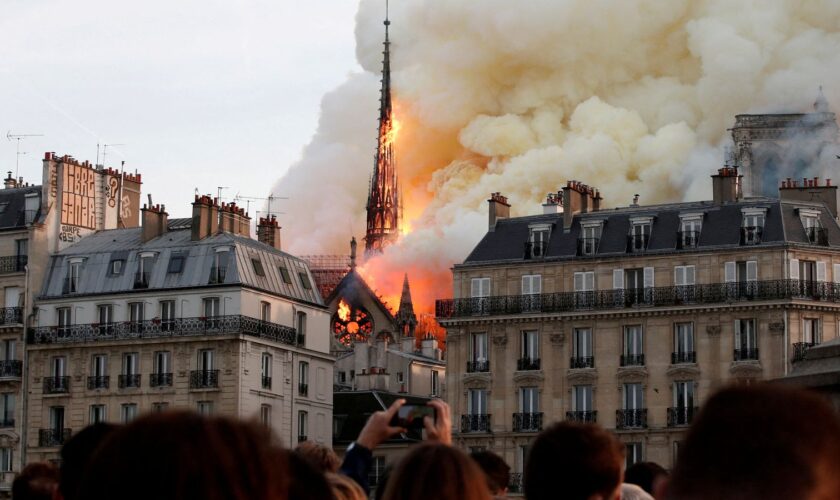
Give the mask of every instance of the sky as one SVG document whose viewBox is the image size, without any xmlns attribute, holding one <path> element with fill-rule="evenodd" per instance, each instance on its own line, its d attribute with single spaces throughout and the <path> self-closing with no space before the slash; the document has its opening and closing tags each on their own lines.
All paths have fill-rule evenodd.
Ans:
<svg viewBox="0 0 840 500">
<path fill-rule="evenodd" d="M 50 151 L 94 162 L 99 144 L 100 164 L 108 143 L 104 164 L 142 173 L 144 201 L 150 192 L 155 203 L 166 204 L 170 217 L 189 217 L 194 191 L 216 194 L 218 186 L 224 186 L 223 197 L 266 197 L 272 184 L 296 160 L 316 129 L 322 96 L 361 69 L 355 57 L 354 20 L 358 2 L 347 0 L 278 1 L 274 0 L 196 0 L 125 2 L 98 0 L 50 1 L 4 0 L 0 22 L 0 173 L 15 169 L 17 141 L 8 141 L 5 134 L 44 134 L 22 140 L 19 174 L 29 183 L 40 183 L 43 152 Z M 295 193 L 278 193 L 290 199 L 277 201 L 272 210 L 283 212 L 283 203 L 294 203 Z M 251 202 L 251 217 L 263 202 Z"/>
</svg>

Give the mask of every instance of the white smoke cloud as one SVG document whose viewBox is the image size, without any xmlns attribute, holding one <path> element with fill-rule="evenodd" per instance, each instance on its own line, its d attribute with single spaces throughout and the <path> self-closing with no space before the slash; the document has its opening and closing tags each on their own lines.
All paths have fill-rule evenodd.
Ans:
<svg viewBox="0 0 840 500">
<path fill-rule="evenodd" d="M 600 188 L 605 206 L 626 205 L 637 192 L 645 204 L 710 196 L 709 175 L 719 166 L 735 113 L 808 111 L 821 83 L 830 104 L 840 101 L 840 2 L 700 0 L 549 0 L 512 3 L 506 0 L 404 0 L 391 6 L 392 65 L 397 117 L 404 124 L 397 142 L 399 165 L 411 233 L 368 266 L 381 290 L 399 290 L 403 270 L 430 277 L 432 290 L 414 302 L 447 295 L 449 266 L 464 259 L 486 230 L 486 197 L 497 190 L 510 198 L 514 214 L 537 213 L 544 196 L 574 178 Z M 297 164 L 272 188 L 277 195 L 294 195 L 283 221 L 288 250 L 298 253 L 346 252 L 350 234 L 364 235 L 364 206 L 373 159 L 378 82 L 381 61 L 383 4 L 378 0 L 361 0 L 356 20 L 357 58 L 368 73 L 350 76 L 347 83 L 324 98 L 319 130 Z"/>
</svg>

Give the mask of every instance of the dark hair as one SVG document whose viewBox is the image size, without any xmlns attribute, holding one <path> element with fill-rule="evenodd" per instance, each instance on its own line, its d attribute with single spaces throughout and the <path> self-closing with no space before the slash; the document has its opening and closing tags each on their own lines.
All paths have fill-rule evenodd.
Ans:
<svg viewBox="0 0 840 500">
<path fill-rule="evenodd" d="M 14 480 L 12 486 L 12 497 L 16 500 L 52 500 L 53 493 L 58 484 L 59 476 L 58 468 L 49 463 L 40 462 L 36 463 L 32 463 L 24 467 L 20 474 Z"/>
<path fill-rule="evenodd" d="M 59 484 L 58 488 L 64 500 L 74 500 L 77 496 L 80 482 L 85 471 L 96 450 L 101 446 L 105 439 L 118 429 L 117 425 L 100 422 L 87 427 L 71 437 L 62 447 L 60 453 L 61 459 Z"/>
<path fill-rule="evenodd" d="M 526 464 L 524 479 L 525 496 L 530 500 L 555 499 L 561 491 L 562 498 L 572 500 L 580 499 L 585 500 L 594 494 L 599 494 L 607 498 L 616 491 L 622 480 L 622 471 L 624 456 L 624 446 L 611 433 L 596 425 L 566 422 L 553 425 L 540 433 L 532 445 Z"/>
<path fill-rule="evenodd" d="M 295 448 L 294 453 L 310 463 L 314 467 L 322 473 L 333 472 L 337 472 L 340 465 L 340 461 L 337 455 L 331 448 L 309 441 L 303 441 Z"/>
<path fill-rule="evenodd" d="M 483 473 L 477 465 L 462 451 L 453 447 L 437 443 L 424 443 L 417 445 L 401 460 L 388 480 L 383 498 L 387 500 L 424 500 L 432 498 L 442 500 L 489 500 L 490 496 Z"/>
<path fill-rule="evenodd" d="M 189 412 L 165 412 L 145 416 L 114 432 L 97 451 L 85 473 L 78 495 L 87 500 L 102 500 L 118 498 L 125 500 L 157 499 L 197 500 L 248 499 L 271 500 L 288 498 L 290 478 L 288 452 L 275 445 L 273 437 L 267 429 L 255 423 L 246 423 L 218 417 L 206 418 Z"/>
<path fill-rule="evenodd" d="M 488 488 L 493 495 L 497 495 L 507 489 L 510 482 L 510 466 L 498 455 L 489 451 L 478 451 L 470 454 L 470 458 L 474 460 L 484 473 L 486 477 Z"/>
<path fill-rule="evenodd" d="M 661 466 L 653 462 L 637 462 L 626 469 L 624 477 L 624 483 L 634 484 L 639 486 L 649 494 L 653 494 L 654 483 L 657 478 L 661 476 L 667 476 L 668 472 Z"/>
<path fill-rule="evenodd" d="M 775 384 L 759 384 L 751 386 L 737 386 L 724 389 L 710 398 L 694 421 L 682 446 L 668 486 L 668 498 L 691 499 L 714 498 L 718 500 L 739 499 L 776 499 L 807 498 L 814 492 L 828 492 L 822 498 L 840 498 L 840 421 L 830 405 L 818 396 L 804 390 Z"/>
</svg>

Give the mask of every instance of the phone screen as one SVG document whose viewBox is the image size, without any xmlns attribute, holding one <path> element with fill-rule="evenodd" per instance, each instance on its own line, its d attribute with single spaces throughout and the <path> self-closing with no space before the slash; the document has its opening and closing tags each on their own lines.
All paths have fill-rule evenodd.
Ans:
<svg viewBox="0 0 840 500">
<path fill-rule="evenodd" d="M 426 415 L 435 419 L 435 408 L 423 405 L 405 405 L 400 407 L 397 413 L 392 420 L 391 425 L 402 427 L 409 429 L 420 429 L 424 428 L 423 419 Z"/>
</svg>

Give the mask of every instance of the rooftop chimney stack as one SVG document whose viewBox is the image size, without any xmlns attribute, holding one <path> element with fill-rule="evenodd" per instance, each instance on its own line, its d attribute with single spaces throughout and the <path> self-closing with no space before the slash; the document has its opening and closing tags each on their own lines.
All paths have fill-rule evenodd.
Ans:
<svg viewBox="0 0 840 500">
<path fill-rule="evenodd" d="M 165 210 L 165 206 L 161 205 L 144 205 L 141 210 L 142 216 L 142 220 L 141 241 L 144 243 L 149 241 L 166 233 L 168 229 L 168 214 Z"/>
<path fill-rule="evenodd" d="M 564 227 L 567 231 L 571 226 L 575 214 L 599 211 L 601 208 L 602 198 L 599 191 L 595 188 L 587 185 L 575 180 L 570 180 L 562 190 L 563 202 L 562 200 L 563 210 Z"/>
<path fill-rule="evenodd" d="M 271 215 L 270 217 L 260 217 L 257 226 L 257 237 L 259 241 L 268 245 L 278 250 L 281 250 L 281 228 L 278 223 L 275 216 Z"/>
<path fill-rule="evenodd" d="M 194 241 L 201 240 L 218 232 L 219 216 L 219 212 L 218 199 L 205 195 L 196 195 L 193 204 L 193 211 L 191 229 L 191 239 Z"/>
<path fill-rule="evenodd" d="M 780 199 L 785 200 L 802 201 L 811 202 L 815 201 L 824 203 L 830 212 L 832 217 L 837 218 L 837 186 L 833 186 L 830 179 L 826 179 L 823 185 L 818 176 L 811 179 L 803 179 L 803 184 L 799 185 L 798 181 L 788 178 L 782 181 L 779 192 Z"/>
<path fill-rule="evenodd" d="M 739 174 L 737 166 L 725 166 L 719 169 L 717 174 L 711 176 L 713 183 L 713 200 L 714 204 L 719 205 L 725 203 L 736 202 L 742 198 L 741 186 L 743 176 Z"/>
<path fill-rule="evenodd" d="M 543 214 L 558 214 L 563 212 L 563 198 L 562 191 L 559 191 L 555 193 L 548 193 L 546 199 L 545 203 L 542 204 L 543 210 Z"/>
<path fill-rule="evenodd" d="M 489 205 L 489 230 L 494 231 L 497 221 L 501 219 L 506 219 L 510 217 L 510 205 L 506 197 L 497 192 L 490 194 L 490 199 L 487 200 Z"/>
<path fill-rule="evenodd" d="M 12 172 L 10 171 L 8 172 L 8 176 L 4 181 L 5 190 L 6 189 L 11 189 L 17 187 L 17 182 L 12 176 Z"/>
</svg>

